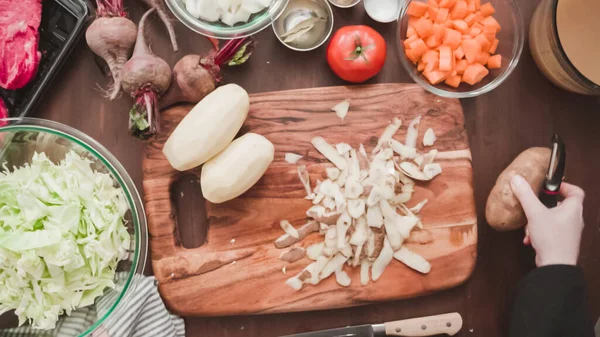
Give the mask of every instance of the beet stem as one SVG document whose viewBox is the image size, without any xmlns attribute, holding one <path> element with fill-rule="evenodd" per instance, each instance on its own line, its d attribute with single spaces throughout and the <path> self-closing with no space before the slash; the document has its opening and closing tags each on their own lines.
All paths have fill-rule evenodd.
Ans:
<svg viewBox="0 0 600 337">
<path fill-rule="evenodd" d="M 153 119 L 154 119 L 153 114 L 153 107 L 149 97 L 147 93 L 144 93 L 143 97 L 145 105 L 146 111 L 146 118 L 148 122 L 150 131 L 154 130 Z"/>
<path fill-rule="evenodd" d="M 124 10 L 123 1 L 121 0 L 96 0 L 97 8 L 97 15 L 100 17 L 115 17 L 117 16 L 126 17 L 128 13 Z"/>
<path fill-rule="evenodd" d="M 243 38 L 230 40 L 217 52 L 214 58 L 214 62 L 217 66 L 221 66 L 233 58 L 238 51 L 241 46 L 243 46 L 246 41 L 250 39 L 248 36 Z"/>
<path fill-rule="evenodd" d="M 148 85 L 139 91 L 136 95 L 135 103 L 130 112 L 129 123 L 129 128 L 132 135 L 142 139 L 146 139 L 150 138 L 160 131 L 160 118 L 157 101 L 157 94 Z"/>
</svg>

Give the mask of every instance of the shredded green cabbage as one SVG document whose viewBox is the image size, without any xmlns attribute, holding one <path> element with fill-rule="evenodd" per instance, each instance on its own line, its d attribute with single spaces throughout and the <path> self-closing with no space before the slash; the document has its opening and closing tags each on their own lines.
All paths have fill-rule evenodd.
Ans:
<svg viewBox="0 0 600 337">
<path fill-rule="evenodd" d="M 121 188 L 115 187 L 111 175 L 93 171 L 89 160 L 83 158 L 71 151 L 59 164 L 52 163 L 44 153 L 34 155 L 31 164 L 9 171 L 5 165 L 0 175 L 0 314 L 13 309 L 19 320 L 19 326 L 29 320 L 32 327 L 39 329 L 53 329 L 60 315 L 69 314 L 75 309 L 93 304 L 95 299 L 103 294 L 105 288 L 116 286 L 113 282 L 117 263 L 127 257 L 131 237 L 126 228 L 124 217 L 129 208 Z"/>
</svg>

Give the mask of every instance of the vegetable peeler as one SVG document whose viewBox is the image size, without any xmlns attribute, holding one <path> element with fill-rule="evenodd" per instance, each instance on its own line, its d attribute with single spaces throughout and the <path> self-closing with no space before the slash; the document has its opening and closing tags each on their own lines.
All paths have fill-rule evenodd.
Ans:
<svg viewBox="0 0 600 337">
<path fill-rule="evenodd" d="M 552 208 L 557 206 L 560 187 L 563 179 L 566 161 L 566 151 L 564 143 L 557 133 L 552 139 L 552 151 L 548 168 L 539 197 L 540 201 L 548 208 Z"/>
</svg>

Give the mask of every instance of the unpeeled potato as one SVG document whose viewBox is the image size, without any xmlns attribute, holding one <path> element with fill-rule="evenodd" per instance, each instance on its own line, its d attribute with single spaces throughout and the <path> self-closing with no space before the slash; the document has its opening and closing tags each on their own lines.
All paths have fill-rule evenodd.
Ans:
<svg viewBox="0 0 600 337">
<path fill-rule="evenodd" d="M 497 230 L 502 231 L 516 230 L 524 226 L 527 222 L 526 217 L 520 203 L 512 191 L 510 184 L 510 179 L 517 174 L 523 176 L 530 185 L 536 194 L 541 190 L 551 154 L 550 148 L 533 147 L 526 150 L 519 154 L 507 168 L 501 173 L 489 195 L 486 206 L 486 219 L 489 225 Z"/>
</svg>

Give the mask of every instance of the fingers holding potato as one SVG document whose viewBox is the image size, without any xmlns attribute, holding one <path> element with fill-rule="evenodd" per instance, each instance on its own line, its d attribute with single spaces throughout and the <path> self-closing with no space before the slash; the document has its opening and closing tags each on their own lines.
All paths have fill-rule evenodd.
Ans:
<svg viewBox="0 0 600 337">
<path fill-rule="evenodd" d="M 486 206 L 486 219 L 489 224 L 497 230 L 502 231 L 516 230 L 524 226 L 527 221 L 522 207 L 519 201 L 512 191 L 510 184 L 511 177 L 517 174 L 522 176 L 530 185 L 536 194 L 541 190 L 551 154 L 550 148 L 534 147 L 524 151 L 516 157 L 513 161 L 499 176 L 488 198 Z"/>
</svg>

